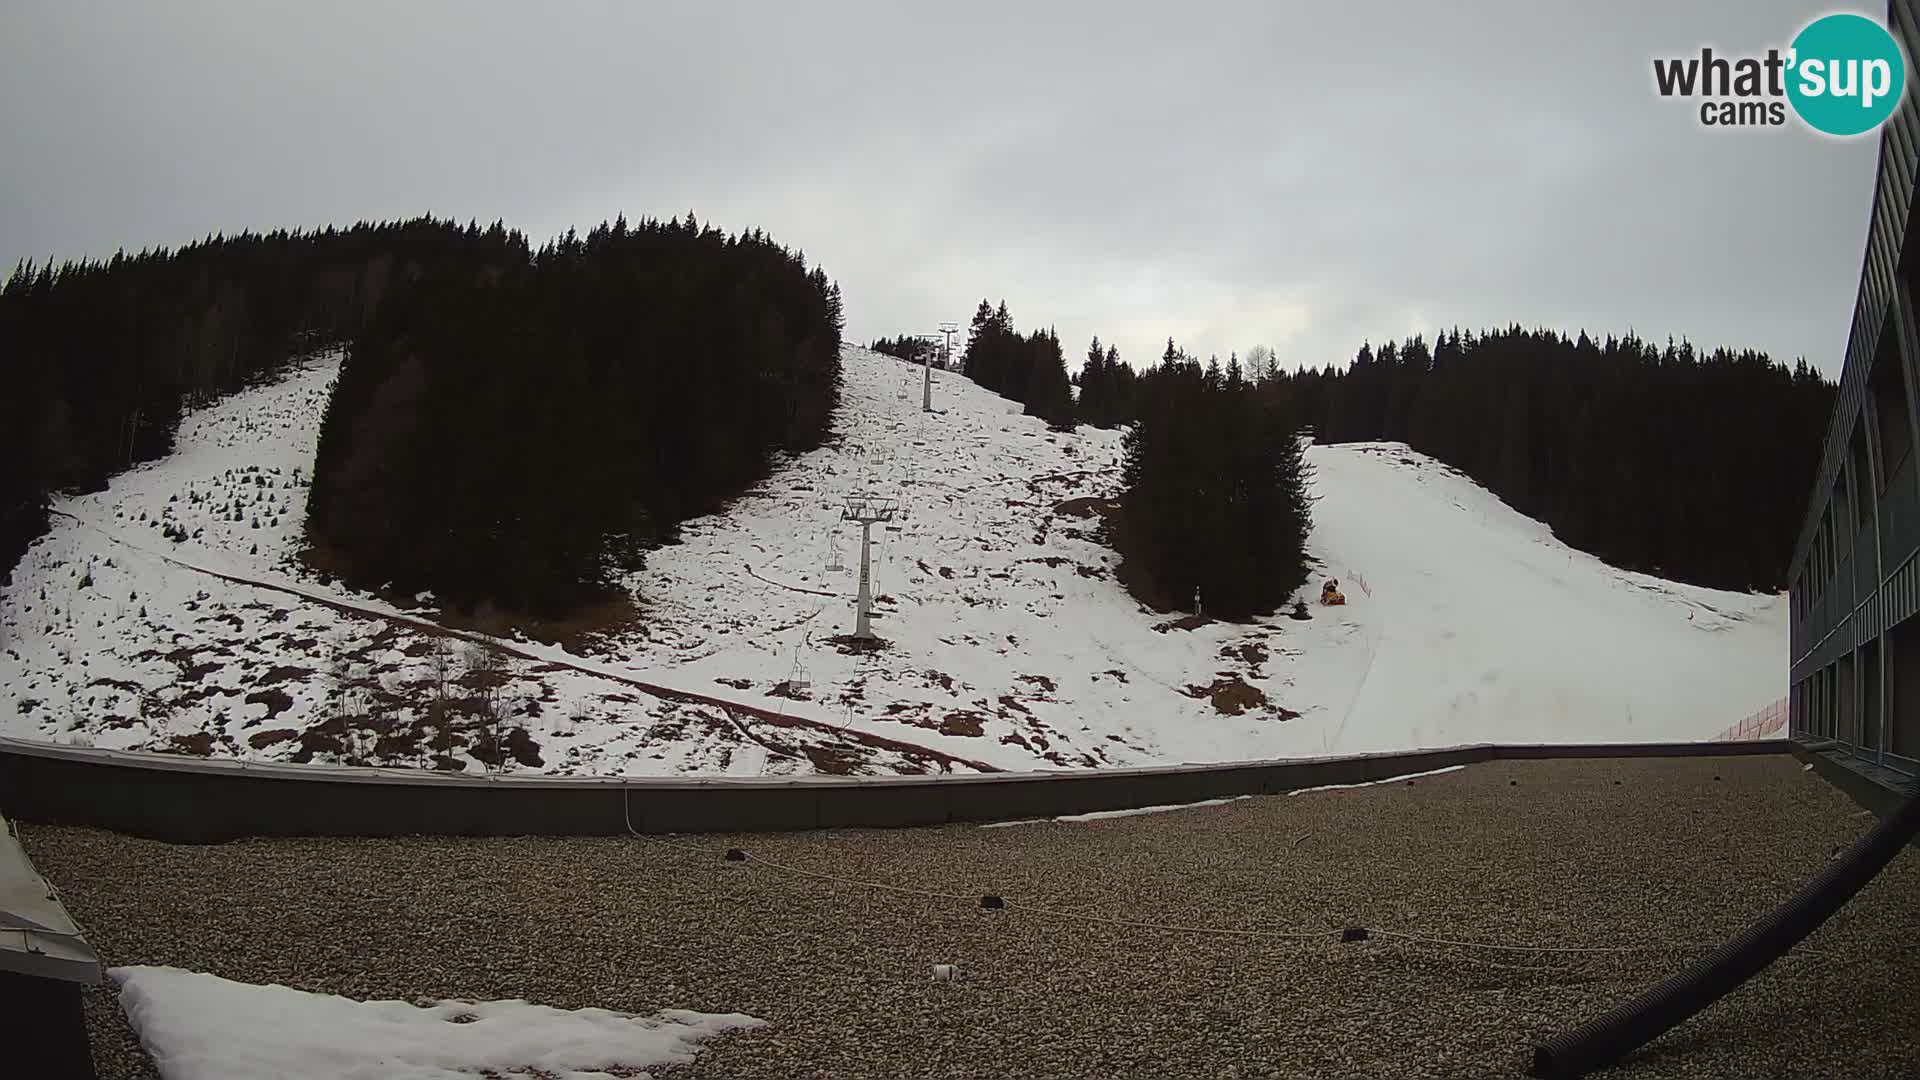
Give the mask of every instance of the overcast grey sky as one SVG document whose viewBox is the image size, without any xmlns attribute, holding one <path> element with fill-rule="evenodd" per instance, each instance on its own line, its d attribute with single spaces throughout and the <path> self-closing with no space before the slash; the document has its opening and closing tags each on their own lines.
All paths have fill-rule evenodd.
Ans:
<svg viewBox="0 0 1920 1080">
<path fill-rule="evenodd" d="M 1072 358 L 1096 332 L 1138 366 L 1156 358 L 1169 334 L 1200 355 L 1270 343 L 1288 364 L 1343 361 L 1363 339 L 1516 322 L 1754 347 L 1838 372 L 1862 257 L 1877 141 L 1825 139 L 1799 127 L 1718 130 L 1701 127 L 1696 106 L 1654 95 L 1651 58 L 1782 46 L 1814 14 L 1875 6 L 1721 0 L 1713 3 L 840 3 L 236 3 L 97 4 L 11 0 L 0 16 L 0 259 L 68 257 L 186 241 L 216 230 L 318 225 L 421 214 L 506 221 L 539 239 L 610 217 L 695 213 L 727 229 L 759 225 L 824 267 L 846 290 L 850 338 L 932 330 L 941 319 L 966 320 L 981 296 L 1006 299 L 1019 327 L 1054 324 Z"/>
</svg>

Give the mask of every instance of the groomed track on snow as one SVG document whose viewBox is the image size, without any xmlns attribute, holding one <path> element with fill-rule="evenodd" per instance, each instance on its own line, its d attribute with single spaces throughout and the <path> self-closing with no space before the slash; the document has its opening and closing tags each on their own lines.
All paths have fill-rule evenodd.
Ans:
<svg viewBox="0 0 1920 1080">
<path fill-rule="evenodd" d="M 517 998 L 565 1008 L 740 1010 L 772 1021 L 767 1030 L 719 1039 L 665 1076 L 1519 1076 L 1530 1042 L 1604 1011 L 1697 957 L 1785 898 L 1872 825 L 1845 796 L 1785 754 L 1750 757 L 1495 761 L 1413 781 L 1078 823 L 713 835 L 704 837 L 284 839 L 182 847 L 89 829 L 22 826 L 28 851 L 112 964 L 172 964 L 236 979 L 367 998 Z M 1739 991 L 1656 1043 L 1610 1076 L 1910 1076 L 1920 1042 L 1920 851 L 1908 850 L 1818 933 Z M 94 997 L 94 1038 L 103 1076 L 150 1076 L 110 998 Z M 931 982 L 933 963 L 958 963 L 971 979 Z M 1341 927 L 1370 927 L 1369 940 L 1343 945 Z M 1008 906 L 984 911 L 978 898 L 991 892 Z M 1389 931 L 1480 946 L 1391 938 Z"/>
<path fill-rule="evenodd" d="M 657 834 L 984 823 L 1155 806 L 1357 783 L 1502 759 L 1750 756 L 1788 753 L 1786 741 L 1669 744 L 1481 745 L 1385 754 L 1131 769 L 1072 770 L 933 777 L 693 778 L 568 778 L 518 774 L 475 776 L 409 770 L 286 765 L 64 746 L 0 738 L 0 812 L 18 820 L 101 827 L 172 842 L 208 843 L 253 836 L 463 835 L 467 836 Z"/>
</svg>

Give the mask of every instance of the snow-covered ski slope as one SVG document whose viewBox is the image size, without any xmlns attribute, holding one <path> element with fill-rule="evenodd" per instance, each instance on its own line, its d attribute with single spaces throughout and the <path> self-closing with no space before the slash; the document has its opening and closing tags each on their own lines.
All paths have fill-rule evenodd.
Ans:
<svg viewBox="0 0 1920 1080">
<path fill-rule="evenodd" d="M 1716 720 L 1738 720 L 1786 692 L 1788 613 L 1784 597 L 1719 592 L 1621 571 L 1557 542 L 1546 526 L 1521 515 L 1464 476 L 1399 444 L 1355 444 L 1313 451 L 1318 487 L 1314 546 L 1364 574 L 1371 598 L 1342 581 L 1371 642 L 1369 669 L 1352 702 L 1340 745 L 1355 751 L 1477 742 L 1684 741 L 1714 737 Z"/>
<path fill-rule="evenodd" d="M 1117 557 L 1100 543 L 1100 514 L 1119 487 L 1120 434 L 1088 429 L 1061 435 L 955 374 L 934 372 L 935 414 L 920 411 L 920 371 L 861 348 L 846 349 L 843 402 L 829 446 L 779 464 L 770 478 L 718 515 L 693 521 L 630 582 L 643 617 L 581 655 L 526 640 L 502 643 L 504 670 L 475 683 L 453 657 L 454 723 L 436 752 L 425 706 L 439 677 L 432 604 L 404 610 L 326 582 L 298 561 L 299 531 L 318 422 L 338 358 L 327 357 L 187 417 L 174 455 L 118 476 L 105 491 L 60 502 L 51 532 L 22 559 L 0 603 L 0 734 L 67 742 L 278 760 L 366 760 L 482 769 L 478 721 L 464 711 L 491 681 L 509 737 L 507 768 L 573 774 L 768 774 L 1109 767 L 1376 751 L 1474 743 L 1706 739 L 1784 693 L 1787 643 L 1784 600 L 1700 589 L 1616 570 L 1570 549 L 1458 473 L 1396 444 L 1314 447 L 1316 577 L 1340 577 L 1349 605 L 1237 626 L 1145 612 L 1113 579 Z M 862 492 L 899 500 L 900 516 L 874 529 L 877 652 L 846 651 L 830 639 L 851 629 L 860 529 L 840 519 L 846 496 Z M 331 717 L 367 713 L 349 738 Z"/>
</svg>

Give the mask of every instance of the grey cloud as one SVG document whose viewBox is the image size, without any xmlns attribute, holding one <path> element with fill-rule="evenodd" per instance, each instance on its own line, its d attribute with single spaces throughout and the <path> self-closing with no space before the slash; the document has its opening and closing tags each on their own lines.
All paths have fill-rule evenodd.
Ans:
<svg viewBox="0 0 1920 1080">
<path fill-rule="evenodd" d="M 0 16 L 0 258 L 71 256 L 189 240 L 208 232 L 432 213 L 512 222 L 541 237 L 616 215 L 697 213 L 728 228 L 759 225 L 818 260 L 844 285 L 855 339 L 966 319 L 979 297 L 1006 298 L 1022 325 L 1053 324 L 1075 352 L 1095 332 L 1144 364 L 1173 336 L 1203 354 L 1273 343 L 1294 364 L 1343 360 L 1363 339 L 1514 321 L 1750 346 L 1837 370 L 1859 269 L 1875 156 L 1873 140 L 1827 141 L 1797 128 L 1714 132 L 1652 90 L 1651 57 L 1779 44 L 1825 5 L 1732 0 L 1683 6 L 1649 1 L 1608 5 L 1484 4 L 659 4 L 9 5 Z"/>
</svg>

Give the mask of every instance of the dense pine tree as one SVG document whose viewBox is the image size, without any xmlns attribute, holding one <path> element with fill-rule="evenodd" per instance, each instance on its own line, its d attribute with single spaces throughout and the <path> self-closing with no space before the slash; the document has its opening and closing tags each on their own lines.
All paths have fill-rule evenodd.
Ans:
<svg viewBox="0 0 1920 1080">
<path fill-rule="evenodd" d="M 903 334 L 896 338 L 883 337 L 874 340 L 869 346 L 871 350 L 916 364 L 930 360 L 933 367 L 945 369 L 940 356 L 941 345 Z"/>
<path fill-rule="evenodd" d="M 452 604 L 556 616 L 598 598 L 654 544 L 671 541 L 679 521 L 713 511 L 766 474 L 775 453 L 798 453 L 819 445 L 838 399 L 841 300 L 825 273 L 758 233 L 730 237 L 689 217 L 683 222 L 602 225 L 583 238 L 571 233 L 500 273 L 424 278 L 387 306 L 353 341 L 322 428 L 307 526 L 310 541 L 355 584 L 431 590 Z"/>
<path fill-rule="evenodd" d="M 1025 414 L 1041 418 L 1056 430 L 1071 430 L 1075 424 L 1075 404 L 1058 337 L 1052 330 L 1031 334 L 1025 341 L 1030 360 L 1030 369 L 1026 387 Z"/>
<path fill-rule="evenodd" d="M 1562 541 L 1621 567 L 1722 588 L 1772 590 L 1782 587 L 1832 405 L 1835 388 L 1802 363 L 1791 370 L 1760 353 L 1719 349 L 1703 354 L 1686 341 L 1658 347 L 1630 334 L 1601 340 L 1513 326 L 1476 334 L 1459 330 L 1361 349 L 1347 368 L 1279 374 L 1262 388 L 1273 404 L 1312 428 L 1320 442 L 1403 441 L 1469 475 L 1523 513 L 1547 522 Z"/>
<path fill-rule="evenodd" d="M 420 279 L 450 274 L 484 276 L 526 260 L 526 240 L 496 223 L 490 228 L 425 219 L 339 229 L 217 236 L 177 249 L 115 254 L 110 260 L 18 266 L 0 289 L 0 487 L 0 580 L 5 578 L 29 542 L 45 528 L 47 497 L 55 491 L 98 489 L 114 472 L 168 453 L 182 409 L 212 400 L 273 372 L 291 357 L 351 336 L 396 292 Z"/>
<path fill-rule="evenodd" d="M 1058 337 L 1052 330 L 1018 334 L 1004 299 L 996 309 L 984 298 L 976 309 L 961 360 L 961 371 L 976 384 L 1026 406 L 1026 414 L 1044 417 L 1056 428 L 1071 428 L 1076 420 L 1075 404 Z"/>
<path fill-rule="evenodd" d="M 1076 417 L 1079 422 L 1101 426 L 1109 426 L 1099 422 L 1105 415 L 1109 393 L 1109 383 L 1105 374 L 1105 352 L 1097 335 L 1094 335 L 1080 371 L 1071 377 L 1071 382 L 1077 389 L 1075 404 Z"/>
<path fill-rule="evenodd" d="M 1110 421 L 1117 424 L 1129 422 L 1134 414 L 1136 374 L 1130 365 L 1122 362 L 1117 346 L 1109 345 L 1104 368 L 1105 377 L 1110 381 L 1110 403 L 1106 412 Z"/>
<path fill-rule="evenodd" d="M 1245 378 L 1210 372 L 1170 345 L 1161 365 L 1140 376 L 1136 415 L 1125 436 L 1124 491 L 1115 539 L 1127 563 L 1122 575 L 1138 597 L 1160 609 L 1190 609 L 1197 589 L 1208 615 L 1233 618 L 1274 611 L 1306 580 L 1305 544 L 1311 522 L 1302 446 L 1285 411 L 1268 405 Z"/>
<path fill-rule="evenodd" d="M 1078 422 L 1110 429 L 1125 423 L 1133 416 L 1132 398 L 1135 375 L 1131 368 L 1121 361 L 1117 347 L 1109 346 L 1103 349 L 1097 334 L 1092 340 L 1081 370 L 1072 380 L 1080 388 L 1076 404 L 1076 414 Z"/>
</svg>

